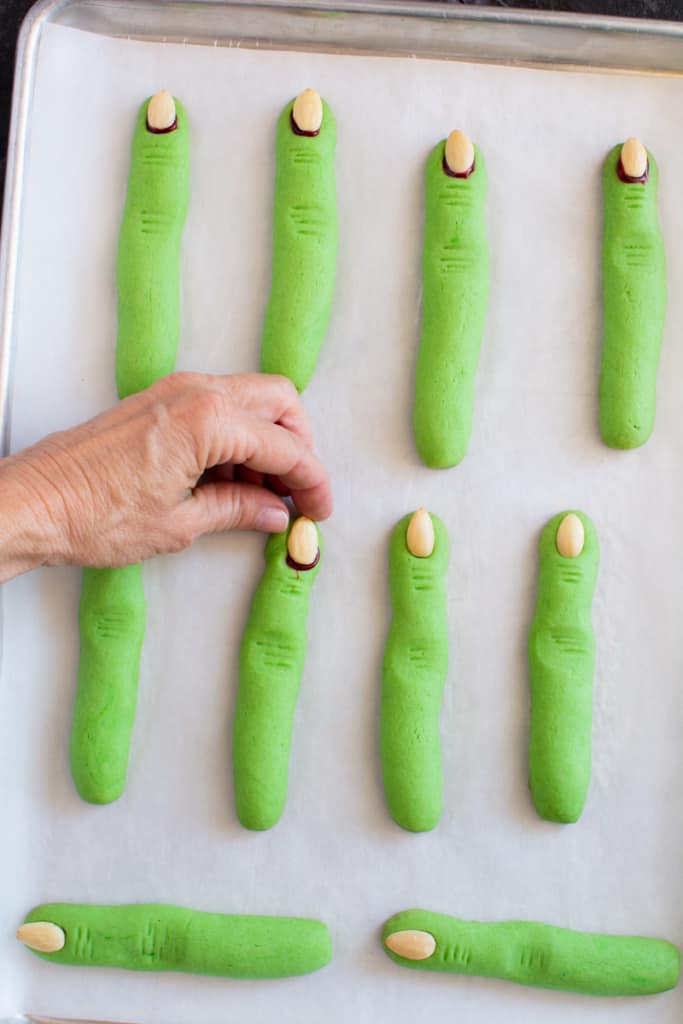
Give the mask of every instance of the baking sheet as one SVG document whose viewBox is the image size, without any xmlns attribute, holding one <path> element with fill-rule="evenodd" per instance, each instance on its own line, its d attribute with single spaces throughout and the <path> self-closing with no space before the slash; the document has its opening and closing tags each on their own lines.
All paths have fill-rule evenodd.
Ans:
<svg viewBox="0 0 683 1024">
<path fill-rule="evenodd" d="M 209 537 L 187 552 L 145 566 L 149 616 L 127 793 L 114 807 L 81 804 L 68 776 L 68 735 L 78 656 L 78 569 L 43 570 L 6 585 L 0 720 L 5 833 L 0 852 L 3 928 L 0 937 L 0 1010 L 171 1023 L 237 1020 L 408 1022 L 418 1019 L 529 1022 L 679 1021 L 683 990 L 649 999 L 603 1001 L 399 969 L 382 954 L 377 930 L 389 914 L 413 905 L 481 919 L 528 917 L 584 929 L 663 935 L 683 946 L 683 805 L 680 799 L 683 649 L 679 639 L 683 589 L 678 540 L 683 478 L 681 295 L 680 113 L 683 81 L 678 78 L 548 72 L 454 63 L 133 43 L 46 25 L 39 48 L 20 259 L 11 424 L 14 450 L 114 403 L 115 259 L 135 112 L 143 96 L 167 86 L 185 101 L 192 124 L 192 195 L 183 245 L 180 367 L 230 373 L 258 367 L 261 323 L 269 279 L 274 130 L 283 103 L 311 83 L 330 101 L 338 120 L 339 269 L 332 322 L 306 405 L 335 482 L 336 514 L 324 527 L 326 550 L 312 605 L 307 666 L 297 713 L 287 812 L 274 832 L 250 835 L 236 822 L 231 784 L 230 735 L 241 630 L 262 565 L 260 537 Z M 418 464 L 409 425 L 419 316 L 423 164 L 431 145 L 456 125 L 467 129 L 486 155 L 490 178 L 491 304 L 481 356 L 473 437 L 468 459 L 452 472 L 431 472 Z M 312 915 L 329 922 L 335 947 L 334 963 L 315 976 L 264 983 L 54 967 L 19 949 L 12 932 L 30 906 L 45 900 L 174 902 L 228 912 Z M 593 782 L 582 823 L 564 828 L 539 821 L 525 789 L 528 697 L 524 646 L 534 600 L 537 534 L 548 516 L 570 505 L 586 509 L 597 524 L 603 557 L 594 610 L 598 644 Z M 448 579 L 451 667 L 443 706 L 444 816 L 434 834 L 410 836 L 390 822 L 382 796 L 377 740 L 381 655 L 388 622 L 387 539 L 395 520 L 420 503 L 442 515 L 453 541 Z M 642 137 L 657 156 L 670 288 L 655 436 L 640 452 L 610 452 L 598 441 L 596 389 L 600 342 L 600 164 L 608 148 L 631 133 Z"/>
</svg>

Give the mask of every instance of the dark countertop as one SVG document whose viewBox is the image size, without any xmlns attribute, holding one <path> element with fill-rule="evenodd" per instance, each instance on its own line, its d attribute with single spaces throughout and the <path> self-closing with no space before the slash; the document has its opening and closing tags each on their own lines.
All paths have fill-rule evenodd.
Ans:
<svg viewBox="0 0 683 1024">
<path fill-rule="evenodd" d="M 678 0 L 520 0 L 516 3 L 496 0 L 489 5 L 556 11 L 574 11 L 587 13 L 683 20 L 683 4 Z M 22 19 L 32 5 L 33 0 L 0 0 L 0 196 L 4 179 L 5 155 L 9 121 L 15 46 Z"/>
</svg>

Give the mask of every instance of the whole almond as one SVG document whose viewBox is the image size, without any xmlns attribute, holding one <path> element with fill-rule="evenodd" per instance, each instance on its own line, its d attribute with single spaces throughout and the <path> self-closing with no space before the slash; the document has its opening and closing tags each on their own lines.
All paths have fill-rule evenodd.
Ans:
<svg viewBox="0 0 683 1024">
<path fill-rule="evenodd" d="M 170 93 L 166 90 L 162 90 L 153 96 L 150 100 L 147 109 L 147 123 L 150 128 L 158 132 L 163 132 L 171 128 L 176 119 L 176 111 L 174 99 Z"/>
<path fill-rule="evenodd" d="M 445 146 L 445 160 L 448 167 L 453 174 L 464 174 L 472 168 L 475 156 L 473 144 L 467 135 L 459 130 L 453 130 L 447 138 Z"/>
<path fill-rule="evenodd" d="M 432 956 L 436 948 L 436 940 L 432 934 L 421 930 L 406 930 L 392 933 L 384 940 L 387 948 L 396 955 L 406 959 L 415 961 L 424 960 Z"/>
<path fill-rule="evenodd" d="M 624 142 L 621 151 L 621 162 L 624 173 L 628 177 L 636 179 L 643 177 L 647 170 L 648 160 L 647 151 L 643 145 L 638 139 L 631 137 Z"/>
<path fill-rule="evenodd" d="M 292 524 L 287 543 L 287 548 L 290 559 L 298 565 L 309 566 L 314 563 L 318 555 L 318 533 L 315 523 L 305 516 L 301 516 Z"/>
<path fill-rule="evenodd" d="M 323 110 L 321 97 L 314 89 L 308 88 L 298 95 L 293 105 L 292 116 L 299 130 L 308 134 L 314 134 L 320 131 L 323 117 Z"/>
<path fill-rule="evenodd" d="M 426 509 L 421 507 L 413 514 L 407 528 L 406 537 L 406 542 L 408 549 L 413 556 L 421 558 L 429 557 L 433 552 L 435 544 L 435 536 L 433 523 L 430 514 Z"/>
<path fill-rule="evenodd" d="M 40 953 L 52 953 L 57 952 L 64 948 L 66 936 L 61 928 L 50 922 L 32 922 L 23 924 L 17 929 L 16 937 L 26 946 Z"/>
<path fill-rule="evenodd" d="M 577 557 L 583 550 L 585 542 L 585 532 L 582 520 L 574 513 L 568 513 L 562 520 L 558 528 L 556 536 L 556 544 L 558 552 L 564 557 L 569 558 Z"/>
</svg>

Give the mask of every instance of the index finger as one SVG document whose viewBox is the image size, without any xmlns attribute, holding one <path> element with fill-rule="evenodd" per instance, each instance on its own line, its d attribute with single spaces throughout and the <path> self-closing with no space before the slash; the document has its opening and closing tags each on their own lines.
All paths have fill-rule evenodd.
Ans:
<svg viewBox="0 0 683 1024">
<path fill-rule="evenodd" d="M 301 513 L 315 520 L 324 520 L 332 513 L 332 496 L 330 480 L 324 465 L 302 439 L 287 428 L 245 413 L 232 420 L 230 433 L 216 438 L 216 447 L 212 454 L 216 462 L 232 462 L 266 475 L 278 477 L 285 489 L 290 493 L 297 508 Z"/>
<path fill-rule="evenodd" d="M 291 496 L 299 513 L 317 521 L 325 520 L 330 516 L 333 510 L 333 499 L 331 485 L 328 476 L 318 484 L 305 490 L 292 490 Z"/>
<path fill-rule="evenodd" d="M 314 444 L 310 424 L 298 393 L 292 382 L 285 376 L 273 374 L 249 373 L 250 374 L 228 375 L 215 378 L 221 388 L 247 412 L 283 426 L 301 438 L 310 448 Z"/>
</svg>

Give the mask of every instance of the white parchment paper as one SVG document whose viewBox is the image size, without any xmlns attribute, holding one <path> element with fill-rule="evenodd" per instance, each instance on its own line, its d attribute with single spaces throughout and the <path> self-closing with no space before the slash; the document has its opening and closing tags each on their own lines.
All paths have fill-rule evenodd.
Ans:
<svg viewBox="0 0 683 1024">
<path fill-rule="evenodd" d="M 439 62 L 141 44 L 47 26 L 40 48 L 25 199 L 12 398 L 12 442 L 15 449 L 114 403 L 115 255 L 136 109 L 145 95 L 166 86 L 185 101 L 192 127 L 192 195 L 183 245 L 181 367 L 228 373 L 256 368 L 269 278 L 274 132 L 280 108 L 300 89 L 313 83 L 330 103 L 338 119 L 339 270 L 333 315 L 316 376 L 305 397 L 320 451 L 335 476 L 336 513 L 324 527 L 326 554 L 312 602 L 308 659 L 297 713 L 287 811 L 274 832 L 250 835 L 236 821 L 232 794 L 230 738 L 240 638 L 252 590 L 263 568 L 258 536 L 216 536 L 145 567 L 149 617 L 127 793 L 114 807 L 91 807 L 78 800 L 69 777 L 68 740 L 78 657 L 78 569 L 44 570 L 6 585 L 0 718 L 4 840 L 1 849 L 0 1010 L 176 1024 L 183 1022 L 487 1022 L 674 1022 L 682 1018 L 683 991 L 644 1000 L 603 1001 L 399 969 L 383 955 L 377 933 L 386 916 L 413 905 L 485 920 L 522 916 L 578 928 L 663 936 L 683 945 L 683 698 L 681 499 L 683 492 L 683 248 L 681 78 L 548 72 Z M 419 324 L 423 166 L 430 147 L 456 125 L 468 130 L 486 155 L 490 179 L 491 302 L 478 379 L 471 451 L 459 469 L 436 473 L 419 465 L 411 436 L 412 385 Z M 54 967 L 18 947 L 12 932 L 30 906 L 45 900 L 173 902 L 229 912 L 313 915 L 330 923 L 335 949 L 333 964 L 312 977 L 264 983 Z M 596 522 L 603 555 L 594 611 L 598 643 L 593 779 L 584 817 L 575 827 L 549 826 L 535 816 L 526 788 L 528 700 L 525 647 L 535 590 L 537 538 L 546 518 L 568 505 L 584 508 Z M 387 817 L 377 756 L 380 661 L 388 622 L 387 539 L 395 520 L 420 503 L 444 517 L 453 543 L 448 580 L 451 664 L 442 713 L 446 810 L 433 835 L 406 835 Z M 600 350 L 600 168 L 607 149 L 631 133 L 644 138 L 659 160 L 670 291 L 655 437 L 632 454 L 609 451 L 599 442 L 596 393 Z"/>
</svg>

